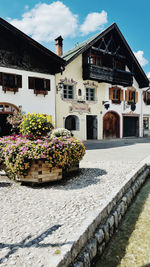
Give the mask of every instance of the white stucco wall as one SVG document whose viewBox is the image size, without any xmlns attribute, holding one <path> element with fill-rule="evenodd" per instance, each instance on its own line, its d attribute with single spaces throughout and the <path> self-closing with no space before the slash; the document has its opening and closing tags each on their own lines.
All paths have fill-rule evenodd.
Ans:
<svg viewBox="0 0 150 267">
<path fill-rule="evenodd" d="M 37 113 L 41 113 L 49 115 L 52 115 L 54 122 L 55 120 L 55 76 L 41 73 L 32 72 L 15 69 L 9 68 L 0 67 L 0 72 L 2 72 L 12 74 L 22 75 L 22 88 L 19 88 L 19 91 L 14 94 L 13 92 L 9 92 L 7 91 L 6 93 L 2 90 L 2 86 L 0 86 L 0 102 L 5 102 L 13 104 L 17 106 L 17 107 L 22 106 L 22 111 L 26 113 L 28 112 L 32 113 L 33 112 Z M 51 89 L 46 96 L 40 94 L 36 96 L 33 89 L 28 89 L 28 79 L 29 75 L 31 77 L 36 77 L 41 78 L 50 79 Z"/>
<path fill-rule="evenodd" d="M 65 79 L 69 80 L 73 79 L 76 83 L 74 86 L 75 90 L 75 98 L 72 100 L 66 100 L 62 99 L 62 89 L 56 93 L 56 125 L 59 129 L 59 127 L 64 127 L 65 118 L 69 115 L 77 115 L 79 119 L 80 123 L 80 127 L 78 131 L 73 131 L 74 135 L 79 138 L 85 140 L 87 139 L 86 128 L 86 115 L 97 115 L 97 139 L 103 139 L 103 118 L 105 114 L 109 111 L 114 111 L 118 113 L 120 117 L 120 138 L 124 137 L 123 136 L 123 115 L 125 114 L 131 116 L 139 116 L 139 136 L 143 136 L 143 129 L 142 108 L 142 91 L 139 87 L 137 81 L 133 78 L 133 86 L 138 93 L 138 101 L 136 104 L 136 110 L 131 112 L 131 105 L 127 105 L 127 103 L 125 100 L 125 90 L 128 90 L 122 86 L 118 85 L 119 88 L 123 89 L 124 93 L 123 94 L 123 101 L 119 104 L 113 104 L 111 100 L 109 100 L 109 88 L 113 86 L 113 85 L 106 83 L 99 83 L 95 81 L 94 82 L 96 90 L 96 101 L 85 101 L 89 106 L 90 110 L 89 114 L 86 112 L 70 111 L 70 108 L 74 102 L 78 102 L 76 101 L 81 98 L 77 96 L 78 89 L 82 89 L 82 95 L 81 99 L 85 100 L 85 88 L 84 83 L 93 83 L 93 81 L 84 81 L 82 78 L 82 55 L 77 56 L 71 63 L 66 66 L 65 70 L 62 75 L 58 74 L 56 76 L 56 86 L 61 80 Z M 107 101 L 111 105 L 107 111 L 101 101 Z M 126 68 L 127 72 L 129 70 Z"/>
<path fill-rule="evenodd" d="M 56 94 L 56 127 L 61 128 L 65 126 L 64 121 L 65 123 L 65 118 L 69 115 L 74 115 L 78 116 L 80 123 L 80 125 L 79 130 L 73 131 L 74 136 L 83 140 L 87 140 L 86 125 L 86 116 L 89 115 L 96 115 L 97 117 L 97 137 L 98 139 L 102 139 L 103 134 L 102 127 L 102 115 L 104 111 L 104 105 L 102 105 L 102 100 L 104 99 L 105 89 L 105 83 L 99 83 L 95 81 L 94 81 L 94 87 L 96 91 L 96 101 L 86 101 L 87 104 L 90 109 L 90 112 L 80 112 L 78 111 L 70 112 L 70 108 L 72 104 L 77 102 L 77 100 L 85 100 L 86 94 L 85 86 L 84 83 L 89 82 L 90 84 L 93 83 L 93 81 L 87 81 L 89 80 L 84 81 L 82 78 L 82 55 L 80 55 L 73 61 L 65 67 L 65 70 L 62 75 L 57 73 L 56 78 L 56 86 L 60 81 L 62 79 L 73 79 L 76 83 L 74 86 L 75 91 L 74 98 L 73 100 L 63 100 L 62 97 L 62 90 L 57 93 Z M 82 89 L 82 97 L 78 97 L 78 89 Z M 89 88 L 93 86 L 89 85 Z"/>
</svg>

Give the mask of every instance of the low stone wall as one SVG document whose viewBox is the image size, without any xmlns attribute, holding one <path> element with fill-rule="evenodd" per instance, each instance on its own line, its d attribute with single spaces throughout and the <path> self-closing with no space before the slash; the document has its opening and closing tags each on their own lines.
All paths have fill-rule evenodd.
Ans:
<svg viewBox="0 0 150 267">
<path fill-rule="evenodd" d="M 114 196 L 112 196 L 111 200 L 96 216 L 95 212 L 89 221 L 88 219 L 85 223 L 82 233 L 79 233 L 77 238 L 75 242 L 64 251 L 63 255 L 58 259 L 52 260 L 50 265 L 47 266 L 68 267 L 90 267 L 92 262 L 96 255 L 100 256 L 103 252 L 107 243 L 108 243 L 111 237 L 118 227 L 119 224 L 127 209 L 140 188 L 150 173 L 150 157 L 149 157 L 143 161 L 139 164 L 138 168 L 133 171 L 127 176 L 125 181 L 119 190 L 115 192 Z"/>
<path fill-rule="evenodd" d="M 72 266 L 76 267 L 80 267 L 91 266 L 91 262 L 92 262 L 96 255 L 100 257 L 104 250 L 106 245 L 109 241 L 113 234 L 116 230 L 117 229 L 119 224 L 127 209 L 130 204 L 147 177 L 150 173 L 150 169 L 148 168 L 142 168 L 137 176 L 138 177 L 133 177 L 133 179 L 131 179 L 131 184 L 129 188 L 128 187 L 130 183 L 122 188 L 122 190 L 117 194 L 115 199 L 111 200 L 113 201 L 112 206 L 116 201 L 116 205 L 114 209 L 112 209 L 111 205 L 108 206 L 106 210 L 104 210 L 101 214 L 103 221 L 98 228 L 94 234 L 93 238 L 90 240 L 78 257 L 78 258 Z M 120 200 L 118 204 L 118 197 L 120 198 L 121 194 L 122 196 Z M 126 192 L 126 188 L 128 188 L 127 190 Z"/>
</svg>

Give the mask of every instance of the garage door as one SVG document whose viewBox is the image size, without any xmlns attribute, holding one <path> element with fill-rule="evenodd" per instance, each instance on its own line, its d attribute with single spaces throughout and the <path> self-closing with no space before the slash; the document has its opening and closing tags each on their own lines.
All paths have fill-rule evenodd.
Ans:
<svg viewBox="0 0 150 267">
<path fill-rule="evenodd" d="M 123 119 L 123 137 L 133 137 L 131 136 L 135 137 L 134 136 L 138 137 L 139 135 L 139 117 L 134 117 L 124 116 Z"/>
</svg>

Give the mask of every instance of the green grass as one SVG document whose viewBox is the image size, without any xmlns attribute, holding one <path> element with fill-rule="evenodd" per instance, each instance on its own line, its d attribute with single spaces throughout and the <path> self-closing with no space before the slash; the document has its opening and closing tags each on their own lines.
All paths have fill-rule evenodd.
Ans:
<svg viewBox="0 0 150 267">
<path fill-rule="evenodd" d="M 115 266 L 122 267 L 150 267 L 150 180 L 149 177 L 147 181 L 144 185 L 138 194 L 134 202 L 130 207 L 125 216 L 117 232 L 114 236 L 110 242 L 103 255 L 100 261 L 97 262 L 96 267 L 117 267 Z"/>
</svg>

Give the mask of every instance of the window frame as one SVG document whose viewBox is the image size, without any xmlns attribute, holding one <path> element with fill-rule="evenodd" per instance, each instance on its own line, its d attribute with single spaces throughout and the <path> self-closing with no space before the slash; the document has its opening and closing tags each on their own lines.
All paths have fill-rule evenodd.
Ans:
<svg viewBox="0 0 150 267">
<path fill-rule="evenodd" d="M 102 57 L 99 55 L 90 54 L 88 57 L 88 64 L 89 64 L 101 67 L 102 65 Z"/>
<path fill-rule="evenodd" d="M 74 99 L 74 85 L 70 84 L 63 84 L 63 99 L 66 100 L 70 100 Z M 69 88 L 70 87 L 72 88 Z M 70 96 L 72 97 L 69 97 Z"/>
<path fill-rule="evenodd" d="M 86 87 L 85 89 L 86 89 L 86 101 L 91 101 L 94 102 L 96 100 L 96 89 L 91 87 Z M 91 96 L 91 90 L 93 90 L 93 93 L 94 93 L 94 97 Z M 92 99 L 93 98 L 93 99 Z"/>
<path fill-rule="evenodd" d="M 109 98 L 112 102 L 114 104 L 121 104 L 121 103 L 123 100 L 123 89 L 119 88 L 121 87 L 114 86 L 114 87 L 109 88 Z"/>
<path fill-rule="evenodd" d="M 18 88 L 22 88 L 22 75 L 17 74 L 13 73 L 0 72 L 0 85 L 2 86 L 2 90 L 6 93 L 6 91 L 14 92 L 14 93 L 18 92 Z M 13 83 L 11 85 L 11 79 L 13 79 Z"/>
<path fill-rule="evenodd" d="M 48 91 L 52 90 L 51 89 L 51 81 L 52 80 L 41 77 L 38 77 L 28 76 L 28 89 L 32 89 L 34 90 L 34 94 L 38 95 L 39 94 L 43 94 L 44 96 L 48 94 Z M 44 81 L 43 82 L 43 87 L 40 88 L 42 89 L 37 88 L 36 84 L 38 80 Z"/>
</svg>

